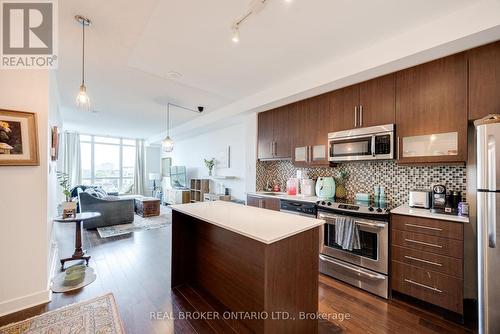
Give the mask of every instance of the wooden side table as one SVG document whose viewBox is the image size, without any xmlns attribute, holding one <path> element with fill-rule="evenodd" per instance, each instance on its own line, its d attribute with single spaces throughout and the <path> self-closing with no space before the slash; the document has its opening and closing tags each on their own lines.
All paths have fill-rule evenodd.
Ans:
<svg viewBox="0 0 500 334">
<path fill-rule="evenodd" d="M 101 216 L 101 214 L 96 212 L 86 212 L 84 213 L 79 213 L 74 217 L 64 218 L 60 216 L 54 219 L 55 222 L 66 223 L 75 223 L 75 249 L 74 253 L 71 257 L 62 259 L 60 260 L 61 264 L 61 270 L 65 271 L 64 270 L 64 266 L 65 262 L 69 261 L 78 260 L 85 260 L 88 267 L 91 256 L 87 256 L 85 250 L 82 250 L 82 223 L 87 220 L 93 219 Z"/>
<path fill-rule="evenodd" d="M 148 197 L 143 197 L 139 198 L 135 198 L 135 209 L 136 213 L 144 218 L 149 217 L 155 216 L 159 216 L 160 214 L 160 201 L 158 198 Z"/>
</svg>

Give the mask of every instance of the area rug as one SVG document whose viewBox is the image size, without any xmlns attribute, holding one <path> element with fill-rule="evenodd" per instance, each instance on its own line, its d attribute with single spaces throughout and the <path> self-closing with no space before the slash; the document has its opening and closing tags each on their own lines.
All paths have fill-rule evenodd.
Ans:
<svg viewBox="0 0 500 334">
<path fill-rule="evenodd" d="M 170 225 L 172 220 L 172 216 L 171 209 L 162 206 L 161 209 L 160 216 L 150 217 L 144 218 L 135 214 L 133 223 L 103 227 L 97 228 L 98 233 L 101 238 L 107 238 L 131 233 L 139 231 L 149 230 L 161 228 Z"/>
<path fill-rule="evenodd" d="M 0 334 L 19 334 L 24 333 L 39 334 L 54 334 L 77 333 L 85 334 L 102 333 L 112 334 L 119 333 L 124 333 L 122 324 L 113 295 L 111 293 L 86 301 L 77 303 L 42 314 L 25 320 L 0 327 Z"/>
</svg>

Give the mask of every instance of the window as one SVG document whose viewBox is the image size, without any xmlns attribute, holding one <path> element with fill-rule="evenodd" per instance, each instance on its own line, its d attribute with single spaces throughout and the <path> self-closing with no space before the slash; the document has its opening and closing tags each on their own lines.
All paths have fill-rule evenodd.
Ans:
<svg viewBox="0 0 500 334">
<path fill-rule="evenodd" d="M 82 183 L 86 185 L 98 185 L 108 192 L 127 192 L 133 184 L 134 180 L 136 145 L 135 147 L 135 140 L 109 137 L 103 137 L 88 135 L 80 135 L 81 155 Z"/>
</svg>

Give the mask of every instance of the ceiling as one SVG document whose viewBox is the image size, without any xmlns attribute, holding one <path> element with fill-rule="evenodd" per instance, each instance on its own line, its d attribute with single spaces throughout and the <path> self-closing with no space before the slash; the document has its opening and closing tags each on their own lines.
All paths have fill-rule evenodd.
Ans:
<svg viewBox="0 0 500 334">
<path fill-rule="evenodd" d="M 165 103 L 170 102 L 194 108 L 199 105 L 205 106 L 206 112 L 202 115 L 180 109 L 172 109 L 172 124 L 176 127 L 231 105 L 238 101 L 321 66 L 411 30 L 470 5 L 471 0 L 373 0 L 369 1 L 355 0 L 271 0 L 263 11 L 247 20 L 240 29 L 241 42 L 236 45 L 231 41 L 231 23 L 248 9 L 248 0 L 218 0 L 214 1 L 174 0 L 144 0 L 140 2 L 117 0 L 66 0 L 60 2 L 60 29 L 58 83 L 61 102 L 61 111 L 66 128 L 89 133 L 146 138 L 165 130 Z M 84 113 L 75 109 L 75 99 L 80 82 L 81 42 L 81 28 L 72 17 L 77 14 L 85 15 L 94 22 L 87 32 L 87 71 L 86 80 L 95 113 Z M 175 78 L 168 75 L 171 70 L 181 73 L 183 77 Z"/>
</svg>

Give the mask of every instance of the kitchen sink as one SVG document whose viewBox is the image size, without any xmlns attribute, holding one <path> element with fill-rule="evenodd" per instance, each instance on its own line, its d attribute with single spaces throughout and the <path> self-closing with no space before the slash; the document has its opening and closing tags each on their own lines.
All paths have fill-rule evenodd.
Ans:
<svg viewBox="0 0 500 334">
<path fill-rule="evenodd" d="M 269 192 L 264 192 L 260 193 L 260 194 L 268 196 L 270 195 L 271 196 L 277 196 L 282 195 L 281 193 Z"/>
</svg>

